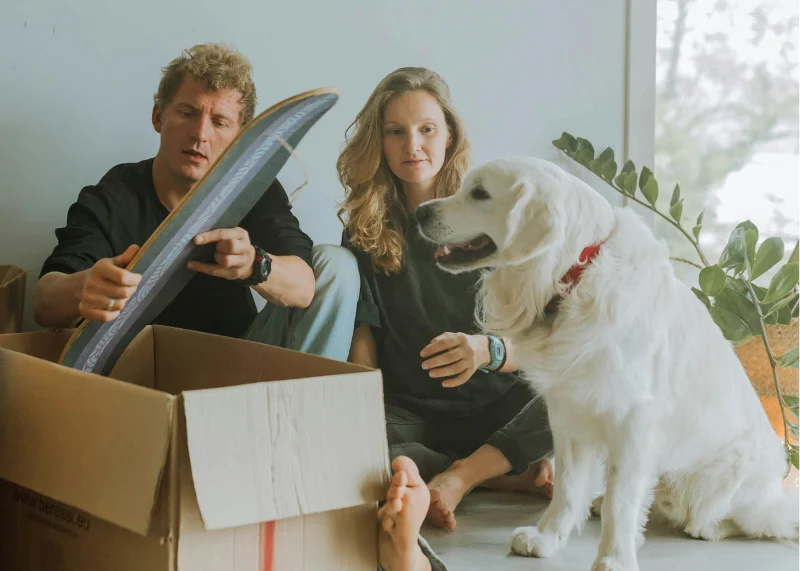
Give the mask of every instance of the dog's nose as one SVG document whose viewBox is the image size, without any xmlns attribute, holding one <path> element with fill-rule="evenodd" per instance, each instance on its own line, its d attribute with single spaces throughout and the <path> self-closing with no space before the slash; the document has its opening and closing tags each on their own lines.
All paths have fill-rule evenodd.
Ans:
<svg viewBox="0 0 800 571">
<path fill-rule="evenodd" d="M 432 216 L 433 212 L 432 205 L 424 204 L 418 207 L 415 212 L 415 215 L 419 223 L 419 224 L 423 224 L 429 220 Z"/>
</svg>

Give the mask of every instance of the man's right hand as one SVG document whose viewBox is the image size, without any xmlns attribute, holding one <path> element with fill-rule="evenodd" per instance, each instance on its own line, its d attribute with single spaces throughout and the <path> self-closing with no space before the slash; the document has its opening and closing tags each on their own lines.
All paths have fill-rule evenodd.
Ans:
<svg viewBox="0 0 800 571">
<path fill-rule="evenodd" d="M 79 309 L 80 315 L 89 321 L 108 322 L 118 317 L 130 297 L 134 294 L 141 279 L 141 275 L 124 270 L 139 250 L 139 246 L 132 245 L 122 254 L 116 257 L 101 259 L 86 273 Z"/>
</svg>

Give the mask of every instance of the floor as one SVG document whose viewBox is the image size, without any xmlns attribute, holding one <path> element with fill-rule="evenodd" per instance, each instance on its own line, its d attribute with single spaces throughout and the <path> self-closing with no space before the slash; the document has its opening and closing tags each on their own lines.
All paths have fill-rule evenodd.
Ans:
<svg viewBox="0 0 800 571">
<path fill-rule="evenodd" d="M 546 506 L 545 500 L 519 494 L 504 494 L 486 491 L 476 491 L 465 499 L 457 511 L 457 528 L 453 532 L 425 526 L 422 534 L 448 566 L 449 571 L 487 571 L 496 569 L 506 571 L 589 571 L 595 558 L 600 533 L 600 521 L 596 519 L 589 520 L 581 537 L 574 535 L 562 552 L 552 559 L 540 560 L 520 557 L 510 554 L 509 543 L 512 531 L 517 527 L 535 524 Z M 647 529 L 645 544 L 639 552 L 639 564 L 641 571 L 799 571 L 798 544 L 752 541 L 733 539 L 715 543 L 691 539 L 676 531 L 659 527 Z"/>
</svg>

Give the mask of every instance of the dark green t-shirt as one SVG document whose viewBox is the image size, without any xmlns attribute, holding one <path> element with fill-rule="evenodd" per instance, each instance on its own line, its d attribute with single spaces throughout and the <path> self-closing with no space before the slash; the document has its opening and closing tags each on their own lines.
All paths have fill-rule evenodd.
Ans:
<svg viewBox="0 0 800 571">
<path fill-rule="evenodd" d="M 342 243 L 356 255 L 361 276 L 361 291 L 355 326 L 364 323 L 370 325 L 377 342 L 379 366 L 383 376 L 386 402 L 419 413 L 431 412 L 456 416 L 467 416 L 479 411 L 495 401 L 521 380 L 513 373 L 485 373 L 478 370 L 467 383 L 455 388 L 442 388 L 440 378 L 434 379 L 422 367 L 421 351 L 431 340 L 445 332 L 479 333 L 474 317 L 475 297 L 479 273 L 473 272 L 454 275 L 439 269 L 434 262 L 435 247 L 420 236 L 416 222 L 413 218 L 408 225 L 402 271 L 397 274 L 376 273 L 368 255 L 349 243 L 344 233 Z"/>
</svg>

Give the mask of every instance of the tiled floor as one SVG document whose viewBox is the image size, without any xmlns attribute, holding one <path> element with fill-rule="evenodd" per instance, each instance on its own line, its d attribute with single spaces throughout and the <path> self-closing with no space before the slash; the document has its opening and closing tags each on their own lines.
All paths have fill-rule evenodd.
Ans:
<svg viewBox="0 0 800 571">
<path fill-rule="evenodd" d="M 546 506 L 546 501 L 529 496 L 478 491 L 466 498 L 457 511 L 457 529 L 451 532 L 429 527 L 423 528 L 423 534 L 447 565 L 450 571 L 488 571 L 492 570 L 515 571 L 589 571 L 595 558 L 599 539 L 600 523 L 597 519 L 589 520 L 582 536 L 573 536 L 563 551 L 552 559 L 541 560 L 518 557 L 510 554 L 509 545 L 512 530 L 517 527 L 535 524 Z M 645 544 L 639 552 L 640 571 L 798 571 L 798 544 L 730 540 L 714 543 L 691 539 L 676 531 L 651 526 L 647 531 Z"/>
</svg>

